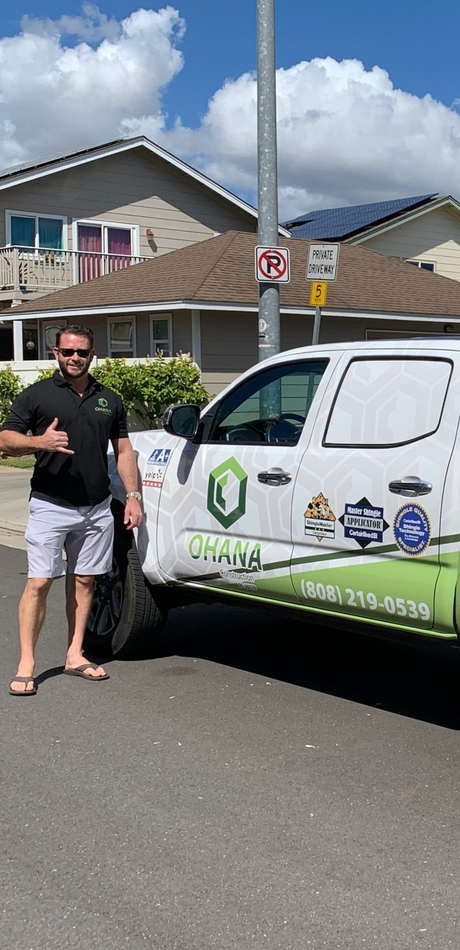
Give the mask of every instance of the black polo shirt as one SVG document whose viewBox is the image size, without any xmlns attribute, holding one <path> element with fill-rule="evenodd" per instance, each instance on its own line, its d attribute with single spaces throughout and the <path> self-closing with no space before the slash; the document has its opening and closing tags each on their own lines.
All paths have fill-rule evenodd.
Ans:
<svg viewBox="0 0 460 950">
<path fill-rule="evenodd" d="M 34 435 L 42 435 L 56 416 L 59 421 L 57 429 L 66 432 L 69 438 L 68 448 L 74 450 L 74 456 L 57 452 L 41 451 L 36 453 L 36 461 L 31 482 L 31 495 L 79 506 L 96 505 L 109 496 L 109 484 L 107 454 L 109 440 L 128 437 L 125 409 L 119 396 L 89 375 L 87 388 L 81 397 L 60 373 L 56 371 L 53 377 L 33 384 L 22 392 L 14 402 L 3 428 L 26 434 L 29 430 Z"/>
</svg>

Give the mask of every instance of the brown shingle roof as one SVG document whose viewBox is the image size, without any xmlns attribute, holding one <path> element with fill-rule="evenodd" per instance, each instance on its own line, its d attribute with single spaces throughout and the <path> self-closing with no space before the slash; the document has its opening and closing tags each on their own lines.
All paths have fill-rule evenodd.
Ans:
<svg viewBox="0 0 460 950">
<path fill-rule="evenodd" d="M 197 306 L 201 303 L 257 306 L 258 286 L 254 276 L 254 251 L 258 236 L 244 232 L 230 231 L 221 235 L 164 255 L 155 260 L 142 263 L 103 277 L 51 294 L 15 308 L 14 315 L 95 308 L 102 311 L 108 307 L 181 302 Z M 434 274 L 360 246 L 341 245 L 337 280 L 328 285 L 327 309 L 342 312 L 376 312 L 455 316 L 460 315 L 460 282 Z M 281 308 L 309 308 L 309 285 L 305 278 L 310 241 L 291 239 L 286 242 L 291 254 L 291 282 L 280 286 Z"/>
</svg>

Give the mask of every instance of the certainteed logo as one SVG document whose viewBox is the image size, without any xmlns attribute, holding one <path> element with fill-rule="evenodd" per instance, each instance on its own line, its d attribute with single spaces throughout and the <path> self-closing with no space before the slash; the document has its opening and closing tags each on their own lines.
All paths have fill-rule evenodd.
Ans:
<svg viewBox="0 0 460 950">
<path fill-rule="evenodd" d="M 98 404 L 95 408 L 95 411 L 102 412 L 106 414 L 111 414 L 112 412 L 111 408 L 108 405 L 108 401 L 103 397 L 98 398 Z"/>
<path fill-rule="evenodd" d="M 228 528 L 238 520 L 246 512 L 246 499 L 248 475 L 235 458 L 231 457 L 212 470 L 209 475 L 207 502 L 208 510 L 224 528 Z"/>
</svg>

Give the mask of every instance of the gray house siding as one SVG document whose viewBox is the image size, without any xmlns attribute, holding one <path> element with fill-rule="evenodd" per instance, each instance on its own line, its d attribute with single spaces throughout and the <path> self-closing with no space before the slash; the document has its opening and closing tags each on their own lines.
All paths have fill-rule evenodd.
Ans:
<svg viewBox="0 0 460 950">
<path fill-rule="evenodd" d="M 452 208 L 442 207 L 418 216 L 409 221 L 400 223 L 366 239 L 355 241 L 364 246 L 388 256 L 394 256 L 404 260 L 411 259 L 433 263 L 436 274 L 460 281 L 460 216 Z M 356 243 L 351 239 L 350 243 Z"/>
<path fill-rule="evenodd" d="M 6 245 L 6 211 L 66 216 L 68 249 L 73 249 L 72 222 L 76 220 L 94 220 L 126 226 L 138 225 L 139 229 L 139 252 L 142 257 L 154 256 L 171 251 L 230 229 L 256 231 L 257 220 L 208 189 L 144 149 L 136 149 L 76 166 L 30 182 L 0 191 L 0 245 Z M 146 233 L 148 228 L 153 231 L 154 239 L 150 241 Z"/>
<path fill-rule="evenodd" d="M 236 375 L 242 372 L 258 360 L 257 313 L 241 313 L 217 311 L 204 311 L 201 315 L 201 342 L 202 356 L 201 367 L 204 374 L 210 371 L 221 373 L 232 373 Z"/>
</svg>

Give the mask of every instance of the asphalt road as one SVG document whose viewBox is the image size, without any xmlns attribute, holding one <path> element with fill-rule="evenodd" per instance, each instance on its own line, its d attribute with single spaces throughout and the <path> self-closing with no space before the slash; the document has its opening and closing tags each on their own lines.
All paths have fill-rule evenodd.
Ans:
<svg viewBox="0 0 460 950">
<path fill-rule="evenodd" d="M 157 657 L 108 664 L 111 680 L 95 685 L 60 675 L 65 637 L 62 581 L 54 584 L 38 656 L 39 692 L 35 698 L 11 699 L 6 688 L 16 660 L 16 603 L 25 578 L 25 552 L 0 545 L 1 757 L 0 946 L 13 950 L 277 950 L 458 948 L 460 845 L 460 736 L 459 663 L 455 658 L 305 626 L 283 624 L 236 608 L 194 607 L 173 610 Z"/>
</svg>

